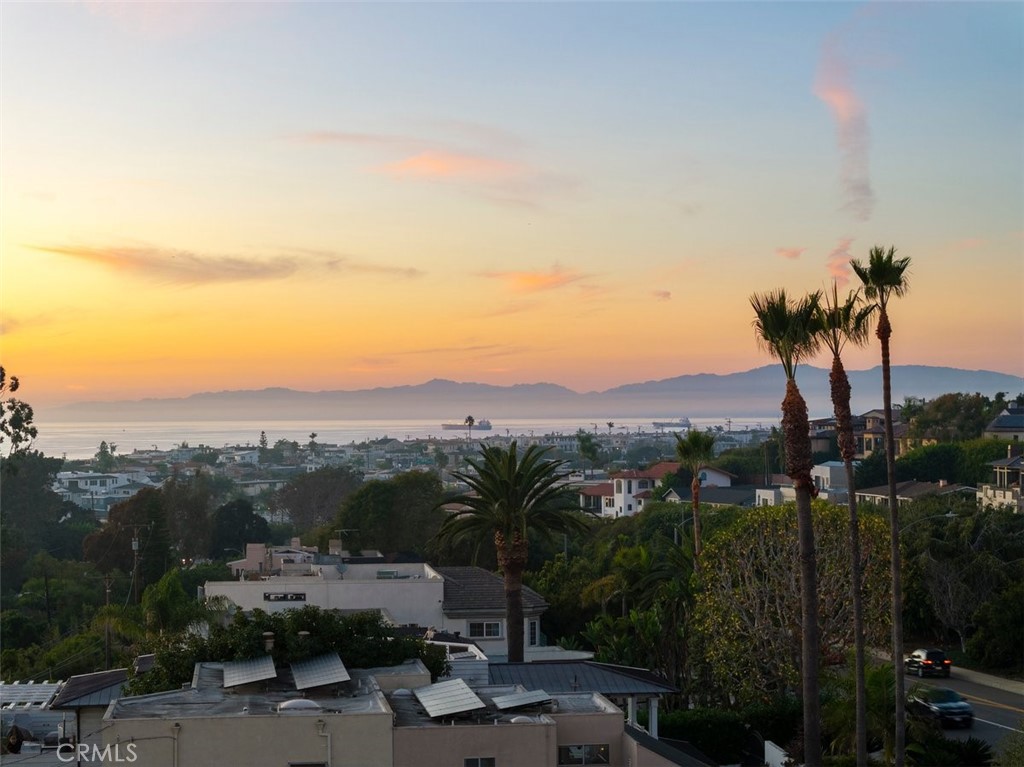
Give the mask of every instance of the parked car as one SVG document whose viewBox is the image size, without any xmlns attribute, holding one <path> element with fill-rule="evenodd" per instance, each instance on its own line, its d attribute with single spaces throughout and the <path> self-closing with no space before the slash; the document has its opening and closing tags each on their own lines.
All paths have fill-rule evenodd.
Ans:
<svg viewBox="0 0 1024 767">
<path fill-rule="evenodd" d="M 935 720 L 942 726 L 959 726 L 970 728 L 973 723 L 973 707 L 957 692 L 948 688 L 922 687 L 911 689 L 907 699 L 907 705 L 910 710 Z"/>
<path fill-rule="evenodd" d="M 906 673 L 916 673 L 918 677 L 931 676 L 938 676 L 949 677 L 951 670 L 951 661 L 942 650 L 931 648 L 915 650 L 904 659 L 904 668 Z"/>
</svg>

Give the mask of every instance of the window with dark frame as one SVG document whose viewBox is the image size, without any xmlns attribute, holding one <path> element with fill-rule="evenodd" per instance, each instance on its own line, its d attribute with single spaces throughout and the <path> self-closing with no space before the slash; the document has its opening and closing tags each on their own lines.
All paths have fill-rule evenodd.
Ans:
<svg viewBox="0 0 1024 767">
<path fill-rule="evenodd" d="M 571 765 L 606 765 L 610 763 L 610 748 L 608 744 L 587 744 L 583 745 L 576 745 L 558 746 L 558 763 L 560 767 Z"/>
<path fill-rule="evenodd" d="M 501 623 L 496 621 L 491 622 L 469 622 L 469 636 L 472 638 L 497 638 L 501 637 Z"/>
</svg>

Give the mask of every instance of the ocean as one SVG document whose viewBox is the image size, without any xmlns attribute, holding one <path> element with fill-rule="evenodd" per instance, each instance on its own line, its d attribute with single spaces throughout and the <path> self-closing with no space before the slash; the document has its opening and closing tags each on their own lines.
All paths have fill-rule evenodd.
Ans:
<svg viewBox="0 0 1024 767">
<path fill-rule="evenodd" d="M 261 431 L 265 431 L 270 446 L 282 439 L 306 444 L 311 433 L 316 433 L 317 443 L 344 445 L 385 437 L 405 440 L 429 438 L 444 439 L 466 439 L 466 430 L 442 430 L 440 420 L 375 420 L 297 421 L 286 420 L 248 421 L 136 421 L 114 422 L 52 422 L 37 420 L 38 436 L 32 446 L 49 456 L 82 459 L 94 457 L 101 441 L 116 445 L 116 454 L 127 455 L 137 450 L 168 450 L 185 442 L 192 446 L 204 445 L 215 448 L 230 446 L 254 446 L 259 443 Z M 473 439 L 490 435 L 537 436 L 548 434 L 575 434 L 580 428 L 591 433 L 609 434 L 608 420 L 614 422 L 613 433 L 655 434 L 654 420 L 675 421 L 672 416 L 656 415 L 649 418 L 608 418 L 601 422 L 585 419 L 518 419 L 494 420 L 490 431 L 473 430 Z M 759 418 L 690 418 L 692 428 L 703 430 L 709 427 L 737 431 L 778 425 L 778 416 Z"/>
</svg>

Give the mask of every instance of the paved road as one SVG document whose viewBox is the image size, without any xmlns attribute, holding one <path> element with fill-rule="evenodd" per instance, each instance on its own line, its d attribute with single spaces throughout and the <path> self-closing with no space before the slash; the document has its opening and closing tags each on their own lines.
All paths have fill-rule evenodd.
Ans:
<svg viewBox="0 0 1024 767">
<path fill-rule="evenodd" d="M 973 729 L 946 730 L 946 737 L 964 739 L 972 736 L 984 740 L 996 750 L 1004 737 L 1013 730 L 1024 731 L 1024 683 L 955 667 L 950 678 L 927 678 L 907 677 L 907 688 L 920 684 L 935 687 L 948 687 L 954 689 L 971 702 L 976 714 Z"/>
</svg>

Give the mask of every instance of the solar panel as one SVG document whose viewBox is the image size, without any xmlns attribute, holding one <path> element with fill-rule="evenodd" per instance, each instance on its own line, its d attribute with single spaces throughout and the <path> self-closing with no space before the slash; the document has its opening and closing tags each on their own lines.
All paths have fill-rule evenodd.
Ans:
<svg viewBox="0 0 1024 767">
<path fill-rule="evenodd" d="M 22 708 L 42 707 L 52 699 L 62 684 L 58 682 L 54 683 L 49 682 L 39 683 L 30 682 L 26 683 L 15 682 L 13 683 L 0 683 L 0 707 L 5 708 L 24 707 Z"/>
<path fill-rule="evenodd" d="M 296 689 L 300 690 L 347 681 L 351 678 L 337 653 L 329 653 L 290 664 L 295 683 Z"/>
<path fill-rule="evenodd" d="M 469 687 L 463 679 L 459 678 L 412 690 L 414 695 L 430 717 L 434 718 L 486 708 L 484 703 Z"/>
<path fill-rule="evenodd" d="M 550 703 L 552 699 L 550 694 L 542 690 L 529 691 L 498 696 L 493 697 L 493 702 L 499 710 L 506 710 L 528 706 Z"/>
<path fill-rule="evenodd" d="M 277 674 L 272 657 L 268 654 L 254 659 L 224 663 L 224 680 L 223 684 L 225 688 L 258 681 L 274 678 Z"/>
</svg>

